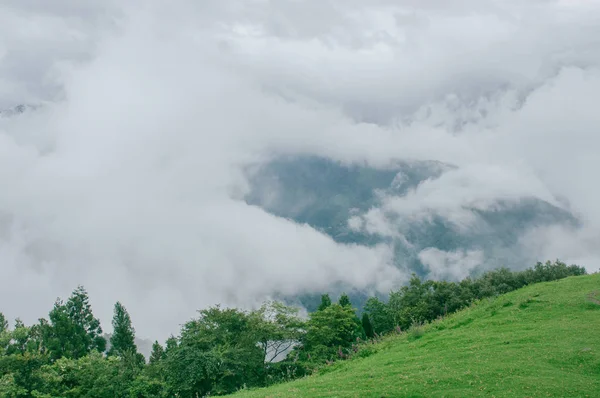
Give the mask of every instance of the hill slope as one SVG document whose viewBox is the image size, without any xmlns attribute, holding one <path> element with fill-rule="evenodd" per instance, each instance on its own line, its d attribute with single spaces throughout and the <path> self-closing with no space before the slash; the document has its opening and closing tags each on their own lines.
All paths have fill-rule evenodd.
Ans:
<svg viewBox="0 0 600 398">
<path fill-rule="evenodd" d="M 600 392 L 600 273 L 588 276 L 572 277 L 558 281 L 538 284 L 481 303 L 454 315 L 445 320 L 427 326 L 422 337 L 416 338 L 409 333 L 392 337 L 378 345 L 378 352 L 368 357 L 334 364 L 319 375 L 265 389 L 239 393 L 236 397 L 463 397 L 469 396 L 502 397 L 597 397 Z"/>
</svg>

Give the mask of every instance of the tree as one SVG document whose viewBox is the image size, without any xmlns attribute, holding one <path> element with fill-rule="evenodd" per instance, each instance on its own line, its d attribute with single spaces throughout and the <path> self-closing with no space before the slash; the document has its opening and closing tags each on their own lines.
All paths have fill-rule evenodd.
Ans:
<svg viewBox="0 0 600 398">
<path fill-rule="evenodd" d="M 143 398 L 157 398 L 168 397 L 166 390 L 166 383 L 160 378 L 145 374 L 141 374 L 133 380 L 129 389 L 129 393 L 128 397 Z"/>
<path fill-rule="evenodd" d="M 321 311 L 329 307 L 332 303 L 329 294 L 323 294 L 321 297 L 321 302 L 318 308 L 318 311 Z"/>
<path fill-rule="evenodd" d="M 392 330 L 394 326 L 393 320 L 388 308 L 387 304 L 383 302 L 376 297 L 371 297 L 366 301 L 364 308 L 364 313 L 368 314 L 371 325 L 374 333 L 381 334 L 386 333 Z"/>
<path fill-rule="evenodd" d="M 343 292 L 338 301 L 338 304 L 344 307 L 352 307 L 349 296 L 345 293 L 344 294 Z"/>
<path fill-rule="evenodd" d="M 58 397 L 81 398 L 95 397 L 102 398 L 115 397 L 122 398 L 129 397 L 128 390 L 132 383 L 131 375 L 123 370 L 123 364 L 120 358 L 116 357 L 105 358 L 102 354 L 94 350 L 82 358 L 74 359 L 64 357 L 58 360 L 51 365 L 42 367 L 43 378 L 47 383 L 32 396 L 39 397 Z"/>
<path fill-rule="evenodd" d="M 38 353 L 26 351 L 21 351 L 25 345 L 22 339 L 20 343 L 14 341 L 4 355 L 0 356 L 0 397 L 32 397 L 32 391 L 44 383 L 39 371 L 48 362 L 46 357 Z M 27 338 L 27 327 L 19 327 L 18 332 L 12 336 L 18 339 Z M 3 375 L 5 378 L 6 385 L 2 386 Z M 21 394 L 15 394 L 15 391 L 21 391 Z"/>
<path fill-rule="evenodd" d="M 0 312 L 0 333 L 7 331 L 8 331 L 8 322 L 3 313 Z"/>
<path fill-rule="evenodd" d="M 178 396 L 183 398 L 231 393 L 244 385 L 249 387 L 262 385 L 264 381 L 264 352 L 259 343 L 252 317 L 245 312 L 235 309 L 222 309 L 218 306 L 200 311 L 200 317 L 186 323 L 182 329 L 178 345 L 167 349 L 167 357 L 164 364 L 166 380 L 171 389 L 170 396 Z"/>
<path fill-rule="evenodd" d="M 114 314 L 112 322 L 113 329 L 113 333 L 110 339 L 111 346 L 108 355 L 113 355 L 122 356 L 126 353 L 132 352 L 137 353 L 137 347 L 135 343 L 135 330 L 132 325 L 131 319 L 125 307 L 119 302 L 117 302 L 114 307 Z"/>
<path fill-rule="evenodd" d="M 15 376 L 11 372 L 0 376 L 0 396 L 5 397 L 25 397 L 29 396 L 29 391 L 23 387 L 15 380 Z"/>
<path fill-rule="evenodd" d="M 155 341 L 152 346 L 152 351 L 149 360 L 149 364 L 153 365 L 157 364 L 165 358 L 165 351 L 161 345 L 158 341 Z"/>
<path fill-rule="evenodd" d="M 16 318 L 14 328 L 10 334 L 11 338 L 10 344 L 7 350 L 7 354 L 23 354 L 27 351 L 27 347 L 30 335 L 30 329 L 24 325 L 20 318 Z"/>
<path fill-rule="evenodd" d="M 100 352 L 104 352 L 106 348 L 106 340 L 101 336 L 102 330 L 98 319 L 94 318 L 87 293 L 82 286 L 78 286 L 66 303 L 57 298 L 54 307 L 49 314 L 50 322 L 43 325 L 42 330 L 43 338 L 53 360 L 64 357 L 77 359 L 83 357 L 93 350 Z"/>
<path fill-rule="evenodd" d="M 362 327 L 359 320 L 356 315 L 353 308 L 349 307 L 344 307 L 338 304 L 333 304 L 323 310 L 312 313 L 307 324 L 307 330 L 302 342 L 303 349 L 306 356 L 318 361 L 324 362 L 326 360 L 335 359 L 339 354 L 339 350 L 349 348 L 356 339 L 362 336 Z"/>
<path fill-rule="evenodd" d="M 264 361 L 266 365 L 282 359 L 283 354 L 287 353 L 294 346 L 299 342 L 304 332 L 304 322 L 298 317 L 298 308 L 290 307 L 276 301 L 266 303 L 257 311 L 251 313 L 252 327 L 257 336 L 257 340 L 264 353 Z"/>
<path fill-rule="evenodd" d="M 77 326 L 85 331 L 85 341 L 87 345 L 88 352 L 94 349 L 100 352 L 104 352 L 106 347 L 106 341 L 102 336 L 102 330 L 99 319 L 95 318 L 93 315 L 87 291 L 80 284 L 74 291 L 69 299 L 66 303 L 69 315 L 74 321 Z"/>
<path fill-rule="evenodd" d="M 369 317 L 367 313 L 363 313 L 362 317 L 362 321 L 361 321 L 363 329 L 367 338 L 373 338 L 374 336 L 374 332 L 373 327 L 370 321 Z"/>
<path fill-rule="evenodd" d="M 169 355 L 170 352 L 175 350 L 178 346 L 179 343 L 178 342 L 177 338 L 172 335 L 166 340 L 165 345 L 165 355 Z"/>
<path fill-rule="evenodd" d="M 414 323 L 420 323 L 435 319 L 435 308 L 430 305 L 433 292 L 433 281 L 429 280 L 424 282 L 414 273 L 409 282 L 409 286 L 404 286 L 396 292 L 391 292 L 387 306 L 389 312 L 395 324 L 406 330 Z"/>
</svg>

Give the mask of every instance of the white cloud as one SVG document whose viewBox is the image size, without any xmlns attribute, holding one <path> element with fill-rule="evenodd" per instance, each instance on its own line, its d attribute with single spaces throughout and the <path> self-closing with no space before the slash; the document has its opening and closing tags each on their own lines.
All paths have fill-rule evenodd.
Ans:
<svg viewBox="0 0 600 398">
<path fill-rule="evenodd" d="M 362 218 L 358 216 L 353 216 L 348 219 L 348 226 L 351 230 L 355 232 L 359 232 L 363 227 L 364 223 Z"/>
<path fill-rule="evenodd" d="M 428 278 L 435 280 L 452 280 L 456 281 L 461 280 L 468 276 L 471 271 L 484 262 L 484 256 L 481 251 L 473 250 L 466 251 L 464 250 L 450 252 L 440 250 L 436 248 L 428 248 L 421 251 L 418 256 L 421 261 L 428 271 Z"/>
<path fill-rule="evenodd" d="M 12 304 L 1 311 L 30 321 L 46 313 L 57 295 L 65 296 L 78 282 L 86 285 L 106 326 L 115 300 L 126 303 L 142 336 L 167 335 L 201 307 L 219 302 L 246 306 L 276 292 L 295 293 L 308 289 L 322 290 L 335 281 L 385 289 L 404 276 L 390 265 L 390 247 L 341 246 L 317 231 L 272 216 L 239 200 L 248 187 L 241 169 L 281 153 L 309 153 L 344 161 L 384 166 L 397 159 L 434 160 L 455 164 L 458 168 L 423 184 L 403 198 L 389 198 L 366 216 L 364 227 L 371 232 L 397 233 L 385 218 L 386 212 L 417 217 L 433 210 L 468 228 L 468 214 L 464 206 L 486 207 L 498 200 L 532 196 L 566 206 L 582 218 L 587 238 L 600 232 L 599 190 L 593 183 L 596 170 L 600 169 L 598 120 L 600 11 L 597 1 L 572 5 L 549 1 L 338 1 L 218 1 L 132 2 L 49 2 L 28 0 L 4 2 L 0 14 L 0 108 L 20 103 L 45 104 L 37 111 L 0 120 L 0 230 L 0 264 L 6 288 L 0 291 L 0 302 Z M 439 253 L 430 248 L 421 255 L 435 275 L 461 276 L 479 258 L 476 252 Z M 543 254 L 575 256 L 595 264 L 600 256 L 589 244 L 552 245 L 560 235 L 541 232 L 534 246 Z"/>
<path fill-rule="evenodd" d="M 599 232 L 596 228 L 587 227 L 576 229 L 572 227 L 558 226 L 554 226 L 549 228 L 534 228 L 521 237 L 519 242 L 521 246 L 531 252 L 532 257 L 539 259 L 559 259 L 568 264 L 573 264 L 584 265 L 588 272 L 595 272 L 600 271 L 600 249 L 597 243 L 600 236 Z"/>
</svg>

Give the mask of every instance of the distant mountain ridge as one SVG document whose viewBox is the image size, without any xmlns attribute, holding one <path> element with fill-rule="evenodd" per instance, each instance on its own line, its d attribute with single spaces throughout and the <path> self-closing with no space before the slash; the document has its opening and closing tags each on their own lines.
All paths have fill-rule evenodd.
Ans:
<svg viewBox="0 0 600 398">
<path fill-rule="evenodd" d="M 385 241 L 393 246 L 395 253 L 395 262 L 398 267 L 425 277 L 429 271 L 422 261 L 423 253 L 475 251 L 482 254 L 481 263 L 471 271 L 477 273 L 489 268 L 504 266 L 515 269 L 522 269 L 534 263 L 537 259 L 530 258 L 519 246 L 518 238 L 530 228 L 558 224 L 577 225 L 577 219 L 570 213 L 552 204 L 536 198 L 523 198 L 515 202 L 497 201 L 491 210 L 468 209 L 476 219 L 476 228 L 458 231 L 451 221 L 438 214 L 433 214 L 426 221 L 400 217 L 393 225 L 404 240 L 365 232 L 351 227 L 349 221 L 351 217 L 363 215 L 370 210 L 381 205 L 381 198 L 387 196 L 404 196 L 424 181 L 438 178 L 447 171 L 454 170 L 454 166 L 435 161 L 399 162 L 386 170 L 366 166 L 348 165 L 315 156 L 289 156 L 276 159 L 249 174 L 251 189 L 245 198 L 247 203 L 258 206 L 275 215 L 310 225 L 332 237 L 336 242 L 372 245 Z"/>
</svg>

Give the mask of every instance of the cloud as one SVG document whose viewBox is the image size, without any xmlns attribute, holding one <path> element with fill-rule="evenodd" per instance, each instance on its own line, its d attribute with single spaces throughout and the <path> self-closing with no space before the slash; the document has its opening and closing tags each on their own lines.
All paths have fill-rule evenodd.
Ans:
<svg viewBox="0 0 600 398">
<path fill-rule="evenodd" d="M 498 199 L 539 198 L 573 211 L 584 225 L 572 234 L 587 242 L 600 231 L 599 191 L 594 184 L 594 171 L 599 169 L 596 101 L 600 92 L 599 3 L 488 1 L 375 1 L 284 1 L 130 2 L 47 2 L 30 0 L 3 2 L 0 27 L 0 108 L 24 103 L 42 106 L 36 110 L 0 119 L 0 230 L 0 262 L 5 282 L 0 301 L 13 304 L 1 311 L 31 321 L 46 314 L 56 295 L 65 296 L 80 282 L 90 290 L 94 307 L 107 327 L 114 301 L 121 300 L 128 306 L 141 336 L 167 336 L 199 308 L 218 302 L 246 306 L 277 293 L 294 294 L 307 290 L 320 291 L 337 282 L 385 290 L 407 277 L 391 265 L 392 248 L 384 245 L 373 248 L 339 244 L 312 228 L 273 216 L 240 200 L 248 189 L 243 169 L 281 154 L 314 154 L 345 162 L 385 166 L 396 160 L 437 160 L 457 166 L 401 198 L 390 197 L 364 220 L 366 229 L 394 234 L 384 213 L 417 215 L 427 209 L 461 221 L 465 204 L 489 208 Z M 555 255 L 597 263 L 598 253 L 588 244 L 552 245 L 564 235 L 545 232 L 521 241 L 545 255 L 551 246 Z M 471 252 L 443 253 L 430 250 L 421 253 L 435 275 L 462 276 L 479 257 Z M 350 224 L 361 229 L 363 221 L 353 219 Z"/>
<path fill-rule="evenodd" d="M 427 248 L 419 253 L 418 257 L 428 270 L 428 278 L 436 280 L 452 280 L 456 281 L 461 280 L 468 276 L 472 270 L 484 262 L 484 256 L 482 252 L 474 250 L 464 251 L 465 250 L 450 252 L 444 251 L 434 248 Z"/>
</svg>

